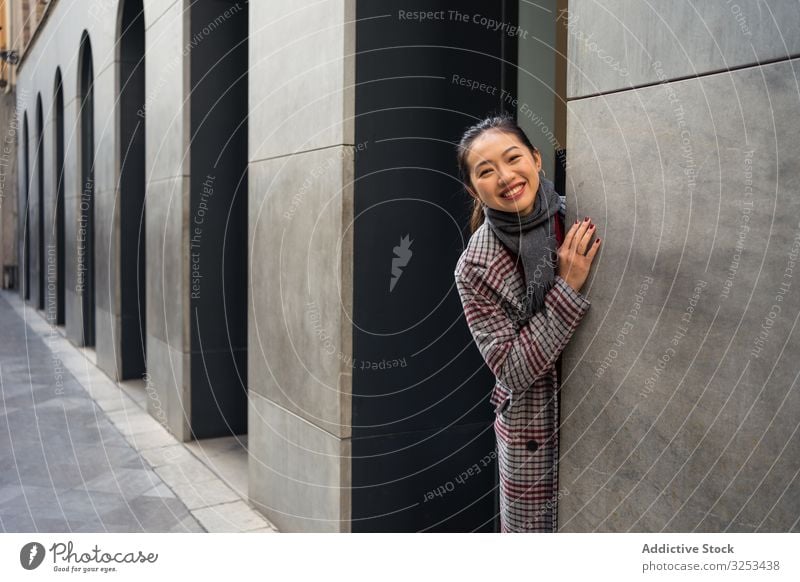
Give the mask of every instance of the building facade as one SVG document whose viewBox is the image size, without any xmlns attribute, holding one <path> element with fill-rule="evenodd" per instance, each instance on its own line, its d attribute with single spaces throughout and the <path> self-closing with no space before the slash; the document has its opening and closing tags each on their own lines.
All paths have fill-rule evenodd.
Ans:
<svg viewBox="0 0 800 582">
<path fill-rule="evenodd" d="M 761 264 L 779 280 L 797 223 L 789 194 L 793 159 L 775 167 L 776 145 L 792 146 L 791 126 L 755 117 L 756 100 L 781 119 L 797 107 L 791 96 L 797 10 L 780 1 L 770 15 L 749 9 L 682 7 L 623 11 L 621 1 L 605 9 L 587 1 L 504 2 L 274 1 L 54 0 L 46 3 L 23 2 L 26 23 L 38 9 L 38 24 L 21 45 L 15 83 L 18 119 L 16 244 L 19 290 L 114 380 L 140 384 L 150 413 L 182 441 L 248 434 L 250 501 L 283 531 L 494 531 L 498 530 L 491 376 L 472 344 L 451 275 L 466 241 L 469 200 L 457 180 L 454 147 L 464 129 L 490 112 L 512 112 L 544 155 L 544 168 L 568 197 L 568 219 L 591 213 L 607 241 L 587 288 L 594 307 L 563 359 L 562 461 L 558 519 L 564 531 L 686 529 L 705 511 L 700 529 L 750 531 L 754 512 L 774 506 L 763 529 L 785 531 L 793 527 L 780 515 L 798 515 L 797 495 L 779 495 L 799 466 L 781 450 L 798 404 L 784 384 L 794 373 L 789 362 L 770 367 L 797 339 L 775 329 L 743 373 L 741 366 L 750 347 L 736 317 L 755 285 L 773 285 L 756 275 Z M 742 208 L 728 202 L 743 186 L 745 143 L 759 153 L 761 213 L 778 192 L 788 208 L 747 240 L 747 260 L 730 286 L 726 283 Z M 743 105 L 738 112 L 712 107 L 737 89 Z M 769 292 L 759 292 L 765 303 L 747 312 L 753 330 L 769 305 Z M 704 33 L 721 43 L 712 54 L 696 37 Z M 796 299 L 785 298 L 782 314 L 798 314 Z M 708 464 L 722 454 L 703 479 L 692 463 Z M 633 329 L 624 324 L 631 305 L 639 305 Z M 725 344 L 735 332 L 742 343 L 734 355 Z M 624 325 L 624 340 L 610 360 L 609 350 Z M 695 361 L 705 337 L 713 351 Z M 649 370 L 671 354 L 654 381 Z M 772 232 L 779 248 L 768 245 L 762 233 Z M 727 315 L 723 325 L 710 289 Z M 786 46 L 773 37 L 775 27 L 785 34 Z M 686 138 L 696 167 L 687 166 Z M 691 322 L 681 319 L 691 298 Z"/>
<path fill-rule="evenodd" d="M 19 7 L 8 1 L 2 1 L 0 5 L 0 125 L 3 129 L 2 142 L 0 146 L 0 287 L 4 289 L 14 289 L 17 285 L 17 222 L 18 218 L 17 199 L 17 148 L 20 125 L 16 115 L 15 70 L 14 63 L 17 50 L 14 41 L 16 37 L 15 32 L 19 30 L 18 20 L 22 17 L 17 15 Z"/>
</svg>

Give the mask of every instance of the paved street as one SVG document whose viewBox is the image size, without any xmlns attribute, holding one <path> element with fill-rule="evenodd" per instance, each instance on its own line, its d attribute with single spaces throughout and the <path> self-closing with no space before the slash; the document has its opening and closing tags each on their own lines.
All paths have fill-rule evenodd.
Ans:
<svg viewBox="0 0 800 582">
<path fill-rule="evenodd" d="M 132 446 L 110 418 L 115 412 L 105 412 L 68 370 L 68 365 L 85 367 L 89 377 L 98 373 L 77 350 L 53 351 L 47 345 L 67 345 L 58 333 L 52 339 L 41 331 L 48 328 L 40 316 L 31 313 L 29 326 L 8 301 L 17 299 L 0 293 L 0 532 L 44 531 L 49 532 L 201 532 L 205 530 L 147 460 Z M 119 389 L 118 394 L 106 393 L 106 407 L 125 411 L 131 400 Z M 149 450 L 151 460 L 162 456 L 170 447 L 157 447 Z M 174 445 L 176 454 L 188 454 L 180 444 Z"/>
<path fill-rule="evenodd" d="M 38 531 L 141 532 L 204 531 L 182 503 L 143 458 L 126 440 L 104 412 L 46 345 L 44 339 L 27 325 L 4 296 L 0 295 L 0 447 L 0 528 L 6 532 Z"/>
</svg>

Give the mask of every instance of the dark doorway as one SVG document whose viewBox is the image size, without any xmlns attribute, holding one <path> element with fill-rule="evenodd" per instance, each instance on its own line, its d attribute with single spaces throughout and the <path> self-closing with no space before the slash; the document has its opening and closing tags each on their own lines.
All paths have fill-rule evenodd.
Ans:
<svg viewBox="0 0 800 582">
<path fill-rule="evenodd" d="M 81 296 L 83 327 L 83 345 L 89 347 L 95 345 L 95 295 L 94 272 L 94 154 L 94 121 L 92 48 L 88 35 L 85 31 L 81 43 L 79 65 L 80 171 L 81 182 L 77 244 L 78 269 L 77 278 Z"/>
<path fill-rule="evenodd" d="M 54 140 L 55 198 L 54 234 L 56 250 L 56 325 L 64 325 L 65 321 L 65 240 L 64 207 L 64 107 L 62 77 L 59 68 L 56 72 L 54 95 Z"/>
<path fill-rule="evenodd" d="M 191 365 L 191 429 L 195 439 L 246 433 L 247 416 L 247 207 L 248 185 L 247 173 L 248 49 L 248 3 L 219 0 L 209 0 L 191 5 L 190 38 L 203 38 L 190 52 L 190 115 L 191 165 L 189 226 Z"/>
<path fill-rule="evenodd" d="M 38 309 L 44 309 L 45 303 L 45 275 L 46 271 L 45 256 L 45 228 L 44 161 L 44 152 L 43 141 L 44 137 L 43 118 L 41 93 L 37 96 L 36 115 L 37 129 L 36 144 L 36 156 L 35 160 L 37 180 L 37 228 L 38 282 L 37 305 Z"/>
<path fill-rule="evenodd" d="M 24 114 L 23 129 L 23 143 L 24 141 L 23 164 L 24 181 L 23 190 L 24 196 L 23 203 L 20 207 L 24 213 L 23 223 L 22 227 L 23 233 L 22 239 L 23 247 L 21 255 L 23 266 L 24 275 L 23 280 L 23 296 L 26 301 L 30 299 L 30 210 L 29 206 L 30 200 L 30 179 L 29 156 L 29 134 L 27 112 Z"/>
<path fill-rule="evenodd" d="M 119 266 L 120 270 L 121 326 L 120 334 L 121 348 L 121 379 L 141 378 L 146 371 L 146 315 L 145 224 L 145 86 L 145 31 L 142 0 L 125 0 L 121 7 L 119 38 L 119 134 L 120 138 L 119 161 L 120 248 Z"/>
<path fill-rule="evenodd" d="M 495 416 L 487 398 L 494 382 L 469 334 L 453 279 L 454 268 L 468 238 L 469 203 L 456 174 L 456 146 L 463 131 L 486 115 L 512 109 L 505 97 L 515 93 L 516 38 L 483 23 L 516 24 L 516 1 L 438 0 L 426 3 L 424 8 L 444 17 L 427 21 L 408 19 L 407 4 L 401 1 L 356 1 L 355 144 L 366 146 L 355 158 L 353 245 L 353 361 L 369 364 L 352 367 L 352 532 L 392 531 L 489 532 L 497 530 L 495 439 L 492 424 Z M 479 469 L 452 492 L 444 486 L 476 465 Z M 481 83 L 487 90 L 470 90 L 471 84 Z"/>
</svg>

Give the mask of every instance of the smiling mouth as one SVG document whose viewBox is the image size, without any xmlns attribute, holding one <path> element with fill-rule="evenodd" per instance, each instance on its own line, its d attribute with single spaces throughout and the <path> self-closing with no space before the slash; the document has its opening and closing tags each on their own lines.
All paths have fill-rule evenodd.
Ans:
<svg viewBox="0 0 800 582">
<path fill-rule="evenodd" d="M 523 191 L 525 187 L 525 182 L 521 182 L 516 184 L 501 194 L 501 198 L 507 200 L 511 200 L 515 199 L 520 196 Z"/>
</svg>

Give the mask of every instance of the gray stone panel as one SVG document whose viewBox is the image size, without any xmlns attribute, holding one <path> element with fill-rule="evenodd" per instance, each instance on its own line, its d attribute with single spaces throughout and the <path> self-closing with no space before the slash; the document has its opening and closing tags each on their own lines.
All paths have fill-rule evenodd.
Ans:
<svg viewBox="0 0 800 582">
<path fill-rule="evenodd" d="M 252 392 L 248 407 L 249 493 L 251 503 L 283 532 L 349 532 L 350 484 L 350 440 L 342 440 L 317 427 L 257 394 Z"/>
<path fill-rule="evenodd" d="M 350 1 L 317 3 L 300 6 L 293 0 L 276 0 L 269 2 L 250 2 L 250 57 L 249 83 L 252 88 L 249 121 L 250 160 L 258 160 L 285 154 L 353 142 L 352 100 L 354 32 L 353 16 L 355 3 Z"/>
<path fill-rule="evenodd" d="M 187 136 L 184 129 L 188 127 L 188 103 L 184 103 L 187 59 L 183 52 L 189 15 L 186 2 L 175 2 L 167 7 L 161 2 L 145 2 L 146 53 L 144 118 L 145 122 L 146 228 L 147 360 L 148 412 L 163 424 L 180 440 L 190 440 L 190 386 L 187 304 L 188 257 L 187 232 L 189 179 L 184 168 L 188 168 Z"/>
<path fill-rule="evenodd" d="M 96 306 L 96 336 L 97 340 L 95 347 L 97 362 L 97 366 L 107 374 L 111 379 L 120 380 L 119 369 L 121 364 L 119 350 L 120 324 L 120 319 L 118 315 L 113 315 L 105 309 Z"/>
<path fill-rule="evenodd" d="M 76 290 L 77 280 L 77 223 L 79 212 L 79 195 L 78 154 L 74 121 L 77 117 L 78 107 L 75 98 L 76 86 L 64 80 L 64 138 L 65 142 L 64 177 L 65 258 L 65 326 L 68 338 L 79 346 L 82 341 L 82 324 L 80 307 L 81 303 L 80 296 Z M 66 72 L 62 68 L 62 76 Z"/>
<path fill-rule="evenodd" d="M 94 137 L 96 152 L 94 171 L 96 192 L 112 192 L 116 189 L 118 177 L 116 172 L 118 147 L 117 139 L 118 129 L 117 109 L 119 105 L 117 95 L 117 77 L 115 67 L 110 67 L 99 72 L 95 67 L 95 77 L 94 94 L 95 104 Z M 113 195 L 109 201 L 113 204 Z M 114 229 L 119 227 L 114 223 Z"/>
<path fill-rule="evenodd" d="M 40 239 L 39 234 L 41 229 L 39 215 L 40 202 L 38 170 L 38 161 L 36 155 L 36 144 L 37 140 L 35 119 L 34 115 L 34 122 L 29 129 L 33 129 L 31 136 L 30 190 L 29 207 L 28 211 L 30 215 L 29 223 L 30 233 L 29 237 L 30 251 L 29 257 L 30 263 L 30 289 L 29 304 L 39 309 L 39 294 L 40 286 L 39 273 L 42 266 L 40 262 Z"/>
<path fill-rule="evenodd" d="M 115 200 L 115 190 L 95 191 L 94 218 L 94 230 L 95 308 L 96 317 L 95 328 L 95 348 L 97 352 L 97 365 L 113 378 L 117 378 L 117 370 L 120 355 L 119 312 L 119 210 Z M 115 326 L 110 325 L 113 319 Z"/>
<path fill-rule="evenodd" d="M 118 235 L 118 228 L 115 224 L 115 210 L 114 191 L 94 191 L 94 242 L 95 294 L 96 308 L 111 312 L 118 313 L 118 278 L 116 272 L 118 265 L 118 240 L 115 240 Z M 109 336 L 103 337 L 97 329 L 96 341 L 111 340 Z"/>
<path fill-rule="evenodd" d="M 146 379 L 147 395 L 147 411 L 160 422 L 178 439 L 182 441 L 192 440 L 189 428 L 190 409 L 189 390 L 189 355 L 170 347 L 162 341 L 148 334 L 147 338 L 148 370 Z"/>
<path fill-rule="evenodd" d="M 149 182 L 147 189 L 146 227 L 147 231 L 146 251 L 147 261 L 146 271 L 147 283 L 147 333 L 180 350 L 184 350 L 184 338 L 185 321 L 184 314 L 186 275 L 183 257 L 185 252 L 184 243 L 188 240 L 184 231 L 187 212 L 184 202 L 188 189 L 188 178 Z M 188 351 L 188 341 L 185 346 Z"/>
<path fill-rule="evenodd" d="M 44 266 L 44 307 L 45 317 L 55 323 L 56 313 L 56 281 L 55 212 L 55 178 L 53 169 L 55 164 L 54 131 L 53 114 L 51 97 L 46 102 L 43 94 L 44 140 L 44 156 L 45 160 L 44 171 Z"/>
<path fill-rule="evenodd" d="M 250 389 L 327 431 L 340 436 L 349 436 L 351 331 L 352 280 L 349 264 L 352 255 L 351 228 L 348 216 L 352 216 L 352 148 L 335 147 L 261 162 L 250 166 L 250 260 L 249 269 L 252 294 L 248 329 L 249 341 L 248 376 Z"/>
<path fill-rule="evenodd" d="M 188 67 L 188 55 L 184 56 L 183 20 L 188 20 L 188 9 L 184 12 L 184 2 L 175 2 L 161 15 L 159 10 L 145 10 L 146 42 L 146 69 L 145 73 L 146 173 L 148 181 L 156 181 L 188 174 L 188 123 L 189 105 L 184 102 L 186 90 L 184 84 L 188 78 L 188 70 L 184 72 L 184 67 Z"/>
<path fill-rule="evenodd" d="M 96 332 L 97 365 L 113 378 L 117 378 L 121 355 L 119 325 L 121 297 L 120 292 L 120 209 L 117 184 L 118 119 L 117 114 L 118 101 L 117 94 L 117 76 L 114 67 L 108 67 L 95 77 L 95 131 L 96 157 L 94 170 L 95 176 L 95 266 L 97 325 Z M 115 324 L 114 330 L 109 324 L 112 317 Z M 106 325 L 101 326 L 101 319 Z"/>
<path fill-rule="evenodd" d="M 769 2 L 708 2 L 704 0 L 690 0 L 679 2 L 633 2 L 622 0 L 595 1 L 579 0 L 569 2 L 568 23 L 568 66 L 567 97 L 573 98 L 733 68 L 800 54 L 800 12 L 796 2 L 785 0 Z M 568 17 L 561 12 L 562 22 Z"/>
<path fill-rule="evenodd" d="M 355 1 L 300 6 L 287 0 L 249 4 L 249 201 L 248 382 L 250 390 L 248 413 L 250 501 L 283 531 L 348 531 L 350 518 L 349 443 L 338 438 L 349 434 L 351 377 L 336 354 L 352 357 L 352 323 L 347 314 L 352 312 L 352 147 L 343 144 L 353 144 L 355 20 Z"/>
<path fill-rule="evenodd" d="M 800 166 L 796 154 L 800 141 L 794 122 L 798 105 L 793 60 L 570 102 L 568 121 L 569 158 L 567 200 L 572 214 L 592 217 L 604 242 L 584 290 L 594 305 L 564 355 L 559 528 L 570 531 L 788 531 L 800 513 L 794 478 L 798 470 L 796 420 L 800 412 L 800 395 L 793 383 L 798 373 L 800 298 L 790 273 L 800 247 Z"/>
</svg>

